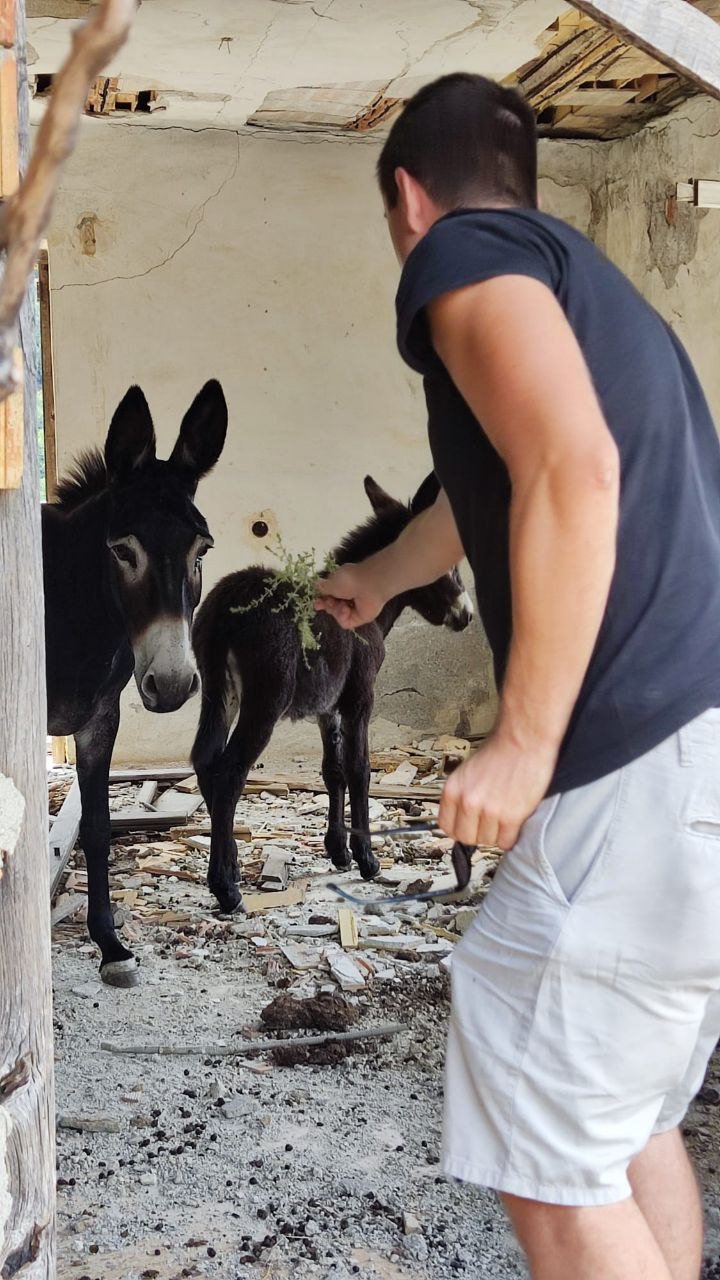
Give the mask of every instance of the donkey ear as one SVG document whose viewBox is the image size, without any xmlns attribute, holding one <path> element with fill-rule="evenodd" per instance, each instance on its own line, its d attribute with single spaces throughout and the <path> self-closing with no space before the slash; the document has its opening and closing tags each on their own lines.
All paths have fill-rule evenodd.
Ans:
<svg viewBox="0 0 720 1280">
<path fill-rule="evenodd" d="M 410 504 L 411 513 L 414 516 L 432 506 L 438 497 L 440 490 L 440 484 L 438 479 L 433 471 L 422 483 Z"/>
<path fill-rule="evenodd" d="M 367 475 L 364 480 L 364 486 L 366 494 L 375 513 L 379 514 L 397 506 L 396 500 L 391 497 L 371 476 Z"/>
<path fill-rule="evenodd" d="M 151 463 L 156 457 L 156 444 L 154 428 L 148 404 L 140 386 L 131 386 L 117 407 L 111 421 L 105 445 L 105 460 L 110 481 L 125 477 Z"/>
<path fill-rule="evenodd" d="M 225 442 L 228 420 L 227 404 L 220 383 L 211 379 L 201 389 L 183 419 L 178 437 L 169 461 L 184 472 L 193 493 L 199 480 L 210 471 L 219 458 Z"/>
</svg>

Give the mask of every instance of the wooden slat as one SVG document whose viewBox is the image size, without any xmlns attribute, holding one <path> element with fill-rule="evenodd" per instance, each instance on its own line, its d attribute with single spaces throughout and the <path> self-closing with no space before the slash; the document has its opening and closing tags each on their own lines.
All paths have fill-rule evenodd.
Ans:
<svg viewBox="0 0 720 1280">
<path fill-rule="evenodd" d="M 109 779 L 110 783 L 138 782 L 150 780 L 155 780 L 159 782 L 172 782 L 183 781 L 192 775 L 192 767 L 188 765 L 183 767 L 171 766 L 151 766 L 138 768 L 120 769 L 114 769 L 110 771 Z"/>
<path fill-rule="evenodd" d="M 43 419 L 46 484 L 47 499 L 52 500 L 56 493 L 58 477 L 54 377 L 52 342 L 52 323 L 49 260 L 47 248 L 43 248 L 40 252 L 38 263 L 38 279 L 42 375 Z"/>
<path fill-rule="evenodd" d="M 58 814 L 52 824 L 49 841 L 50 892 L 51 898 L 56 890 L 74 847 L 78 836 L 81 816 L 81 802 L 79 785 L 76 777 Z"/>
<path fill-rule="evenodd" d="M 5 199 L 16 191 L 19 179 L 18 156 L 17 75 L 17 64 L 14 57 L 6 55 L 0 65 L 0 196 Z M 21 389 L 0 405 L 0 490 L 17 489 L 22 481 L 23 465 L 24 417 L 24 397 Z M 15 359 L 18 370 L 22 373 L 22 357 L 18 348 Z"/>
<path fill-rule="evenodd" d="M 519 77 L 523 91 L 534 108 L 539 111 L 556 100 L 562 90 L 577 87 L 585 81 L 601 76 L 617 56 L 619 45 L 616 37 L 597 30 L 581 31 L 556 51 Z"/>
<path fill-rule="evenodd" d="M 588 14 L 600 24 L 624 40 L 644 50 L 662 63 L 699 86 L 713 97 L 720 98 L 720 25 L 684 0 L 602 0 L 570 0 L 574 7 Z"/>
<path fill-rule="evenodd" d="M 19 388 L 10 397 L 0 404 L 0 490 L 18 489 L 22 483 L 23 469 L 24 435 L 24 396 L 22 380 L 22 353 L 18 347 L 14 352 L 15 365 L 21 379 Z"/>
<path fill-rule="evenodd" d="M 15 42 L 15 0 L 0 0 L 0 47 L 9 49 L 13 47 Z"/>
<path fill-rule="evenodd" d="M 625 104 L 634 99 L 636 91 L 632 88 L 601 88 L 589 87 L 587 88 L 576 88 L 560 95 L 556 100 L 564 106 L 570 106 L 586 108 L 595 111 L 599 109 L 600 111 L 609 106 L 614 107 Z"/>
<path fill-rule="evenodd" d="M 17 63 L 13 56 L 5 56 L 0 64 L 0 196 L 6 198 L 16 190 L 18 185 L 18 128 L 17 105 Z"/>
</svg>

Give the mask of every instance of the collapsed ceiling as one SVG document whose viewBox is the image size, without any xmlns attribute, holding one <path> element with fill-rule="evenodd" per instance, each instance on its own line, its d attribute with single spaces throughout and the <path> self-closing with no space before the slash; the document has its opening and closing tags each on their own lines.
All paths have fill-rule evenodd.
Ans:
<svg viewBox="0 0 720 1280">
<path fill-rule="evenodd" d="M 558 0 L 242 0 L 216 0 L 200 12 L 192 0 L 143 0 L 128 44 L 105 77 L 96 82 L 88 103 L 88 114 L 130 119 L 148 126 L 288 129 L 363 134 L 382 133 L 406 98 L 429 79 L 453 70 L 477 71 L 520 86 L 536 109 L 541 133 L 611 138 L 626 135 L 694 93 L 694 87 L 659 63 Z M 67 49 L 72 26 L 89 11 L 93 0 L 27 0 L 29 53 L 39 97 L 47 93 Z M 720 0 L 690 0 L 712 17 L 720 20 Z"/>
</svg>

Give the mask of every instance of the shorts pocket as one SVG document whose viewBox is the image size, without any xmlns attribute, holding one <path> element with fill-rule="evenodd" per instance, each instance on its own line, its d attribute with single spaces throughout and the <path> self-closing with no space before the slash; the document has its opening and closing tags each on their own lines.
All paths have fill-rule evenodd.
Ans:
<svg viewBox="0 0 720 1280">
<path fill-rule="evenodd" d="M 566 907 L 572 906 L 587 888 L 611 846 L 623 788 L 624 770 L 619 770 L 586 786 L 557 796 L 540 831 L 538 857 L 546 881 L 557 899 Z"/>
<path fill-rule="evenodd" d="M 686 833 L 700 838 L 720 841 L 720 778 L 716 781 L 708 780 L 694 788 L 686 798 L 681 814 L 681 824 Z"/>
</svg>

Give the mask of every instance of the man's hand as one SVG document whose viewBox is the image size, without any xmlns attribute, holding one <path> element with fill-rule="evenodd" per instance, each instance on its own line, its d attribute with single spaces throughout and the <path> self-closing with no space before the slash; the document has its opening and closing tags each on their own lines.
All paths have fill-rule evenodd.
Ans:
<svg viewBox="0 0 720 1280">
<path fill-rule="evenodd" d="M 549 746 L 534 745 L 531 749 L 520 748 L 519 744 L 494 734 L 476 753 L 452 773 L 445 786 L 438 816 L 439 827 L 454 839 L 470 846 L 484 845 L 509 850 L 517 842 L 522 826 L 544 798 L 555 767 L 557 750 Z"/>
<path fill-rule="evenodd" d="M 327 612 L 345 629 L 355 629 L 374 620 L 384 607 L 386 600 L 373 572 L 371 562 L 344 565 L 327 577 L 319 579 L 315 584 L 317 595 L 315 606 L 317 612 Z"/>
</svg>

